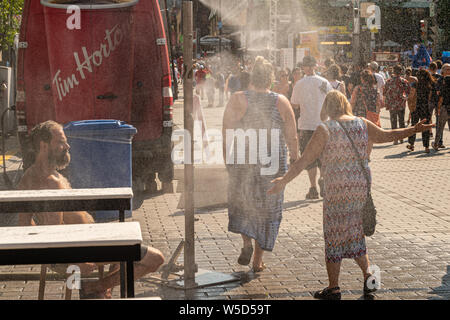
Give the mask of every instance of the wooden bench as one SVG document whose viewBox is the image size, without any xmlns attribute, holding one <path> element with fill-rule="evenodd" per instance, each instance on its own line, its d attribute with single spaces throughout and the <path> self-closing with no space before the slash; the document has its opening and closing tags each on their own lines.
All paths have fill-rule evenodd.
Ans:
<svg viewBox="0 0 450 320">
<path fill-rule="evenodd" d="M 4 213 L 57 212 L 109 210 L 119 211 L 119 222 L 125 222 L 125 210 L 131 210 L 131 201 L 133 193 L 131 188 L 99 188 L 95 189 L 77 189 L 41 190 L 0 191 L 0 214 Z M 105 260 L 102 254 L 102 261 L 89 258 L 84 259 L 85 255 L 77 256 L 78 252 L 72 249 L 68 251 L 74 255 L 71 259 L 65 252 L 64 247 L 71 248 L 70 241 L 54 245 L 46 256 L 43 263 L 41 255 L 32 254 L 38 248 L 31 247 L 26 249 L 28 237 L 22 242 L 22 248 L 12 252 L 15 258 L 9 259 L 10 248 L 6 247 L 0 251 L 0 264 L 4 265 L 27 264 L 42 264 L 65 263 L 56 261 L 63 260 L 69 263 L 123 261 L 128 261 L 121 263 L 121 297 L 134 297 L 134 285 L 127 285 L 125 278 L 131 283 L 133 272 L 133 264 L 129 263 L 131 256 L 125 258 L 120 250 L 122 256 L 120 260 L 109 257 Z M 114 254 L 105 241 L 101 246 L 94 243 L 88 251 L 98 253 L 103 249 L 108 249 L 105 255 Z M 4 237 L 4 231 L 10 228 L 1 228 L 0 245 L 7 244 L 9 240 Z M 136 260 L 140 260 L 140 252 L 136 254 L 136 246 L 133 250 Z M 113 224 L 96 224 L 92 225 L 85 225 L 86 227 L 100 225 L 115 225 Z M 13 229 L 24 228 L 38 228 L 37 227 L 12 227 Z M 45 229 L 56 226 L 38 226 Z M 38 252 L 45 253 L 44 248 L 40 248 Z M 110 239 L 115 233 L 109 233 Z M 126 251 L 130 250 L 129 245 L 126 249 L 122 248 Z M 120 229 L 122 224 L 115 226 Z M 70 225 L 58 226 L 61 227 L 69 227 Z M 23 261 L 18 258 L 23 257 Z"/>
</svg>

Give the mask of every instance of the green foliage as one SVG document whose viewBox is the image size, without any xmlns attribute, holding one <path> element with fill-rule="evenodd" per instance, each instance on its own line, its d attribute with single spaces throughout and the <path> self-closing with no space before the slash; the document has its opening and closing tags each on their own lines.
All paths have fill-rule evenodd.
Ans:
<svg viewBox="0 0 450 320">
<path fill-rule="evenodd" d="M 5 50 L 13 44 L 15 34 L 19 32 L 22 11 L 24 0 L 0 0 L 0 50 Z"/>
<path fill-rule="evenodd" d="M 439 0 L 438 3 L 436 13 L 437 11 L 437 20 L 439 27 L 439 28 L 443 30 L 443 32 L 441 40 L 442 49 L 445 50 L 450 50 L 450 18 L 449 20 L 450 12 L 450 0 Z"/>
</svg>

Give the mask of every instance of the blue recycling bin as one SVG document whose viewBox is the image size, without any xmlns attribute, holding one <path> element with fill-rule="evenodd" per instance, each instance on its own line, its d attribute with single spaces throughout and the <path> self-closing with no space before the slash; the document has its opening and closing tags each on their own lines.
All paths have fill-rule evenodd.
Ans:
<svg viewBox="0 0 450 320">
<path fill-rule="evenodd" d="M 136 128 L 121 121 L 115 120 L 87 120 L 71 122 L 64 126 L 64 131 L 70 147 L 71 160 L 66 172 L 69 181 L 73 189 L 82 188 L 109 188 L 132 187 L 132 141 L 133 137 L 137 132 Z M 119 211 L 97 211 L 92 213 L 96 222 L 105 222 L 119 219 Z M 132 215 L 131 211 L 125 211 L 125 217 L 128 218 Z"/>
</svg>

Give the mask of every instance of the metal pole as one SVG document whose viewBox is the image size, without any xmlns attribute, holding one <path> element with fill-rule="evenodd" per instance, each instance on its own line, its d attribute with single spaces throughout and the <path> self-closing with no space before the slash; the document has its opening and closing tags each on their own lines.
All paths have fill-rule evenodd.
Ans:
<svg viewBox="0 0 450 320">
<path fill-rule="evenodd" d="M 184 281 L 185 289 L 191 288 L 195 286 L 195 273 L 196 273 L 194 236 L 195 232 L 194 223 L 194 172 L 193 157 L 194 153 L 193 130 L 194 125 L 193 118 L 193 26 L 193 3 L 190 1 L 183 1 L 183 39 L 185 71 L 184 76 L 184 124 L 186 131 L 190 134 L 185 138 L 190 138 L 190 159 L 185 159 L 184 172 L 185 208 L 185 236 L 184 259 Z"/>
<path fill-rule="evenodd" d="M 222 0 L 219 0 L 219 56 L 221 59 L 222 47 Z"/>
<path fill-rule="evenodd" d="M 432 51 L 432 55 L 433 59 L 437 59 L 439 58 L 437 54 L 439 49 L 440 49 L 440 43 L 439 30 L 437 16 L 437 10 L 438 2 L 439 1 L 435 0 L 429 5 L 433 6 L 434 13 L 432 17 L 432 25 L 431 27 L 433 31 L 434 35 Z"/>
<path fill-rule="evenodd" d="M 174 99 L 178 99 L 178 84 L 177 80 L 175 76 L 175 68 L 173 58 L 171 35 L 172 35 L 171 31 L 171 27 L 169 17 L 169 10 L 167 4 L 167 0 L 163 0 L 165 1 L 161 1 L 162 10 L 165 14 L 163 16 L 164 25 L 166 30 L 166 35 L 168 52 L 171 68 L 171 72 L 172 80 L 174 88 Z"/>
<path fill-rule="evenodd" d="M 360 39 L 360 0 L 354 0 L 353 11 L 354 22 L 353 41 L 353 51 L 352 56 L 353 64 L 355 65 L 359 65 L 361 60 Z"/>
</svg>

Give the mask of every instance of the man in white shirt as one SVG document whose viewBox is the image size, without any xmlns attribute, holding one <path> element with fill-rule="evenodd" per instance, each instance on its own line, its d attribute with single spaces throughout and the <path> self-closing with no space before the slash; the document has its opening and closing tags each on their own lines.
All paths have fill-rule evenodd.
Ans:
<svg viewBox="0 0 450 320">
<path fill-rule="evenodd" d="M 303 153 L 312 136 L 316 129 L 322 123 L 320 116 L 323 103 L 328 92 L 332 91 L 332 86 L 326 79 L 315 74 L 315 70 L 317 63 L 314 57 L 305 55 L 302 66 L 306 76 L 296 83 L 292 93 L 291 102 L 294 109 L 300 109 L 300 117 L 298 120 L 299 144 L 301 153 Z M 317 166 L 320 170 L 320 161 L 317 160 L 307 168 L 308 173 L 311 185 L 310 189 L 305 199 L 319 199 L 319 194 L 317 191 L 317 184 L 316 180 L 317 174 Z M 323 181 L 320 177 L 319 182 L 321 196 L 323 197 Z"/>
</svg>

